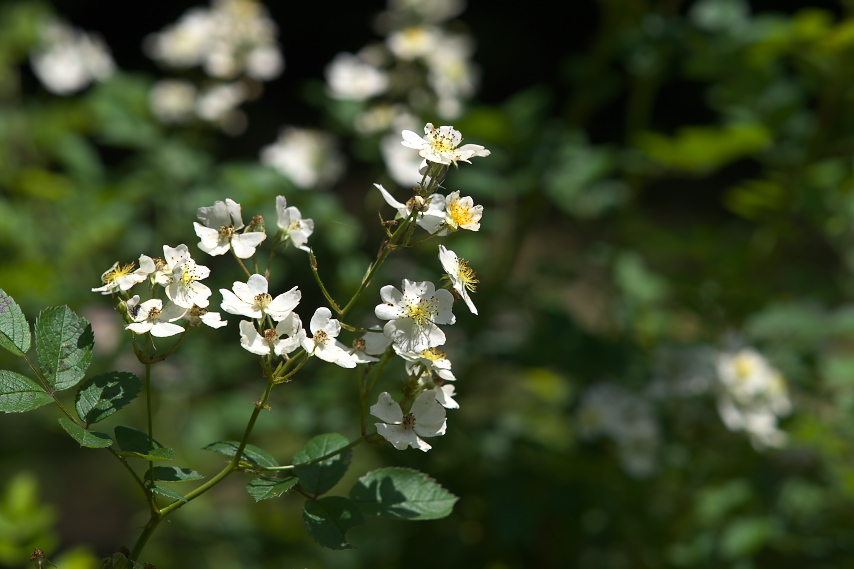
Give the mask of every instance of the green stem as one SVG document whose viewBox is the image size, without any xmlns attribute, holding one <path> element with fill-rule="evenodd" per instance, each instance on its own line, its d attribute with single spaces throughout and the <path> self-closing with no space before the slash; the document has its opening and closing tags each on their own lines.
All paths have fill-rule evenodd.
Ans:
<svg viewBox="0 0 854 569">
<path fill-rule="evenodd" d="M 318 267 L 316 257 L 312 250 L 309 254 L 310 265 L 315 278 L 322 292 L 332 308 L 336 312 L 340 315 L 343 315 L 341 308 L 332 297 L 323 283 L 319 275 Z"/>
<path fill-rule="evenodd" d="M 208 481 L 184 496 L 187 501 L 175 501 L 161 509 L 154 511 L 135 544 L 130 557 L 131 561 L 137 561 L 148 540 L 165 517 L 203 494 L 218 484 L 238 467 L 249 438 L 260 413 L 266 406 L 266 402 L 274 385 L 273 377 L 269 377 L 266 389 L 260 400 L 255 404 L 255 408 L 248 422 L 242 438 L 235 454 L 226 466 L 216 475 Z"/>
</svg>

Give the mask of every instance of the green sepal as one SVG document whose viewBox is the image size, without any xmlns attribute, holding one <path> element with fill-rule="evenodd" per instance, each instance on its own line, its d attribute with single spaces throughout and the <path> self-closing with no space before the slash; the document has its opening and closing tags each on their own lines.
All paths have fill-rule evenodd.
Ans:
<svg viewBox="0 0 854 569">
<path fill-rule="evenodd" d="M 173 449 L 164 446 L 155 440 L 149 438 L 147 434 L 139 430 L 123 426 L 117 426 L 114 431 L 117 443 L 120 449 L 118 453 L 121 456 L 131 458 L 139 458 L 150 461 L 171 460 L 175 458 L 175 453 Z"/>
<path fill-rule="evenodd" d="M 90 378 L 79 385 L 76 397 L 76 407 L 79 417 L 88 425 L 98 422 L 108 417 L 129 403 L 138 396 L 142 386 L 141 380 L 133 373 L 113 371 Z"/>
<path fill-rule="evenodd" d="M 276 498 L 281 496 L 297 484 L 300 480 L 296 477 L 288 477 L 283 479 L 263 477 L 259 477 L 250 481 L 247 485 L 247 491 L 257 502 L 265 499 Z"/>
<path fill-rule="evenodd" d="M 39 366 L 46 381 L 58 392 L 72 387 L 82 380 L 91 360 L 94 338 L 91 326 L 86 320 L 78 316 L 68 306 L 59 306 L 44 309 L 35 322 L 35 340 Z"/>
<path fill-rule="evenodd" d="M 53 398 L 40 386 L 35 382 L 24 376 L 8 370 L 0 370 L 0 411 L 7 413 L 16 412 L 25 412 L 35 409 L 52 402 Z"/>
<path fill-rule="evenodd" d="M 388 518 L 412 520 L 428 520 L 444 518 L 450 514 L 458 498 L 446 490 L 434 480 L 423 473 L 412 469 L 397 467 L 391 467 L 373 470 L 360 478 L 350 491 L 350 498 L 366 513 Z"/>
<path fill-rule="evenodd" d="M 82 446 L 90 448 L 105 448 L 111 446 L 113 441 L 108 434 L 90 431 L 78 425 L 72 421 L 66 418 L 59 418 L 59 422 L 63 429 Z"/>
<path fill-rule="evenodd" d="M 31 348 L 31 334 L 29 325 L 19 305 L 4 291 L 0 288 L 0 346 L 17 356 L 22 356 Z"/>
<path fill-rule="evenodd" d="M 364 519 L 358 507 L 351 501 L 346 498 L 337 496 L 330 496 L 315 500 L 307 500 L 304 507 L 303 518 L 309 532 L 318 544 L 329 549 L 340 550 L 354 548 L 346 539 L 346 533 L 352 528 L 364 524 Z"/>
<path fill-rule="evenodd" d="M 349 442 L 346 437 L 336 433 L 317 435 L 311 439 L 294 456 L 295 473 L 299 478 L 301 488 L 310 494 L 316 496 L 329 491 L 339 482 L 348 469 L 353 451 L 348 451 L 319 462 L 305 466 L 298 466 L 302 463 L 317 459 L 347 446 Z"/>
<path fill-rule="evenodd" d="M 153 492 L 172 499 L 177 501 L 188 502 L 188 500 L 181 494 L 169 488 L 155 484 L 150 487 Z"/>
<path fill-rule="evenodd" d="M 185 482 L 202 480 L 206 477 L 191 469 L 172 466 L 156 466 L 152 469 L 153 475 L 153 480 L 167 482 Z"/>
<path fill-rule="evenodd" d="M 241 459 L 251 465 L 263 467 L 274 467 L 279 465 L 273 456 L 261 449 L 253 445 L 247 444 L 243 451 Z M 206 446 L 202 449 L 220 453 L 229 457 L 234 457 L 237 452 L 240 443 L 237 441 L 217 441 Z"/>
</svg>

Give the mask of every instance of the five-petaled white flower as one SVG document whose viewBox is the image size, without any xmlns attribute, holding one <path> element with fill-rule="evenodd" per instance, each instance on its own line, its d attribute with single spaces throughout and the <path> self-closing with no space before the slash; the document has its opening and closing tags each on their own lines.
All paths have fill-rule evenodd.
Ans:
<svg viewBox="0 0 854 569">
<path fill-rule="evenodd" d="M 140 303 L 140 295 L 135 295 L 126 302 L 127 313 L 134 322 L 126 326 L 126 329 L 138 334 L 148 333 L 156 337 L 168 337 L 184 332 L 184 328 L 170 322 L 181 317 L 182 313 L 180 308 L 175 309 L 169 305 L 164 309 L 161 299 L 153 299 Z"/>
<path fill-rule="evenodd" d="M 213 206 L 198 208 L 197 216 L 204 225 L 194 221 L 195 232 L 200 238 L 199 248 L 211 255 L 222 255 L 232 248 L 236 256 L 240 258 L 248 258 L 254 255 L 256 247 L 266 238 L 265 232 L 258 232 L 238 233 L 244 226 L 241 213 L 241 206 L 229 198 L 225 202 L 216 201 Z"/>
<path fill-rule="evenodd" d="M 429 390 L 421 393 L 415 400 L 409 413 L 404 415 L 400 405 L 392 399 L 389 393 L 385 392 L 381 393 L 377 403 L 370 408 L 371 414 L 385 422 L 375 423 L 378 433 L 391 443 L 397 450 L 402 450 L 410 446 L 426 452 L 432 447 L 421 438 L 443 435 L 446 430 L 446 412 L 444 407 L 437 402 L 435 391 Z"/>
<path fill-rule="evenodd" d="M 381 193 L 387 203 L 398 211 L 398 217 L 403 218 L 408 218 L 414 209 L 418 212 L 415 219 L 417 224 L 432 234 L 440 230 L 445 221 L 445 198 L 440 194 L 432 194 L 429 198 L 429 205 L 426 199 L 416 195 L 409 199 L 405 204 L 397 201 L 381 184 L 374 184 Z"/>
<path fill-rule="evenodd" d="M 460 259 L 453 251 L 446 249 L 443 245 L 439 245 L 439 258 L 443 267 L 446 272 L 452 287 L 460 296 L 473 314 L 478 314 L 477 310 L 469 295 L 469 291 L 475 293 L 478 280 L 474 271 L 469 267 L 464 259 Z"/>
<path fill-rule="evenodd" d="M 273 353 L 279 356 L 290 353 L 300 346 L 301 341 L 305 334 L 301 321 L 296 313 L 291 312 L 288 316 L 276 325 L 275 329 L 265 329 L 263 334 L 259 333 L 251 321 L 245 320 L 241 321 L 239 325 L 241 340 L 241 346 L 249 352 L 259 355 L 267 355 Z"/>
<path fill-rule="evenodd" d="M 193 307 L 187 309 L 179 307 L 182 312 L 180 317 L 186 320 L 190 326 L 197 326 L 204 324 L 213 328 L 220 328 L 227 325 L 227 321 L 221 319 L 220 313 L 216 312 L 210 312 L 207 308 L 203 308 L 193 304 Z M 173 303 L 169 306 L 178 306 Z"/>
<path fill-rule="evenodd" d="M 445 342 L 445 334 L 437 324 L 454 324 L 455 318 L 452 312 L 453 295 L 445 289 L 436 290 L 435 285 L 429 281 L 416 282 L 403 279 L 403 293 L 390 284 L 381 288 L 380 293 L 383 304 L 376 305 L 375 312 L 376 317 L 388 321 L 384 327 L 384 334 L 405 352 L 416 352 L 440 345 Z"/>
<path fill-rule="evenodd" d="M 394 347 L 396 354 L 406 361 L 405 368 L 408 375 L 422 375 L 426 372 L 429 380 L 434 374 L 443 381 L 455 381 L 456 379 L 451 370 L 452 365 L 445 352 L 441 351 L 436 348 L 431 348 L 416 352 L 409 352 L 401 350 L 396 344 Z"/>
<path fill-rule="evenodd" d="M 483 157 L 489 156 L 490 151 L 479 145 L 467 144 L 458 148 L 462 138 L 462 134 L 451 126 L 440 126 L 437 130 L 432 123 L 427 123 L 425 127 L 425 134 L 423 138 L 414 132 L 407 130 L 402 131 L 403 140 L 401 145 L 418 150 L 421 157 L 429 161 L 448 165 L 455 164 L 459 161 L 469 162 L 471 157 L 479 156 Z"/>
<path fill-rule="evenodd" d="M 261 274 L 252 274 L 246 283 L 240 282 L 233 282 L 233 291 L 226 289 L 219 289 L 223 297 L 221 308 L 231 314 L 246 316 L 251 318 L 260 319 L 265 314 L 269 315 L 274 321 L 280 322 L 289 315 L 301 300 L 301 293 L 296 286 L 289 291 L 273 298 L 268 292 L 268 280 Z"/>
<path fill-rule="evenodd" d="M 320 307 L 315 312 L 310 322 L 310 330 L 313 336 L 312 338 L 303 335 L 302 346 L 308 353 L 328 362 L 334 363 L 344 368 L 355 368 L 357 363 L 355 359 L 347 350 L 346 346 L 336 339 L 340 332 L 341 326 L 339 320 L 331 318 L 331 311 L 325 307 Z"/>
<path fill-rule="evenodd" d="M 474 231 L 478 231 L 480 227 L 480 220 L 482 216 L 483 206 L 479 205 L 475 206 L 471 197 L 459 198 L 459 190 L 449 194 L 446 199 L 445 204 L 444 220 L 446 229 L 453 232 L 462 229 Z"/>
<path fill-rule="evenodd" d="M 392 344 L 391 340 L 385 336 L 381 327 L 377 325 L 373 327 L 362 336 L 354 341 L 353 348 L 348 351 L 353 357 L 357 363 L 370 363 L 380 361 L 376 356 L 384 353 L 388 346 Z"/>
<path fill-rule="evenodd" d="M 308 238 L 314 231 L 314 221 L 311 219 L 303 219 L 300 210 L 295 207 L 287 207 L 287 202 L 284 196 L 277 196 L 276 201 L 277 225 L 284 231 L 287 238 L 290 238 L 295 247 L 308 252 L 311 249 L 306 245 Z"/>
<path fill-rule="evenodd" d="M 165 266 L 162 279 L 158 281 L 166 287 L 167 297 L 180 307 L 191 308 L 194 304 L 204 308 L 208 306 L 211 293 L 210 289 L 199 281 L 209 276 L 210 272 L 208 267 L 199 265 L 192 259 L 185 243 L 175 248 L 164 245 Z"/>
<path fill-rule="evenodd" d="M 100 292 L 105 295 L 118 291 L 126 291 L 147 278 L 147 274 L 141 273 L 139 269 L 134 270 L 135 264 L 131 263 L 121 266 L 116 261 L 112 267 L 102 274 L 101 280 L 105 284 L 101 287 L 93 288 L 91 292 Z"/>
</svg>

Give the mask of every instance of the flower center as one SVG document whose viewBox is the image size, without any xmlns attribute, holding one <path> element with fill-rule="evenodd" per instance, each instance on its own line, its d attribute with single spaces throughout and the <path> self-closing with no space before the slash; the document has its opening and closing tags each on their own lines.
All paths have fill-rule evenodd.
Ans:
<svg viewBox="0 0 854 569">
<path fill-rule="evenodd" d="M 442 134 L 439 129 L 433 128 L 428 135 L 429 141 L 430 143 L 437 152 L 442 153 L 453 152 L 455 147 L 454 140 L 450 132 Z"/>
<path fill-rule="evenodd" d="M 457 278 L 469 292 L 475 292 L 479 281 L 476 277 L 475 271 L 469 267 L 465 259 L 458 259 Z"/>
<path fill-rule="evenodd" d="M 421 357 L 422 357 L 431 361 L 436 362 L 446 359 L 446 352 L 441 351 L 434 347 L 424 350 L 420 353 Z"/>
<path fill-rule="evenodd" d="M 112 283 L 116 281 L 120 278 L 126 276 L 132 272 L 135 267 L 135 263 L 130 263 L 120 267 L 118 266 L 107 273 L 102 277 L 102 281 L 106 284 Z"/>
<path fill-rule="evenodd" d="M 272 301 L 272 296 L 268 293 L 260 293 L 254 297 L 254 303 L 255 307 L 262 311 L 266 309 L 270 305 Z"/>
<path fill-rule="evenodd" d="M 405 317 L 412 319 L 418 327 L 423 327 L 427 323 L 433 321 L 438 312 L 436 299 L 430 299 L 418 299 L 417 302 L 408 301 L 406 305 L 406 310 Z"/>
<path fill-rule="evenodd" d="M 362 338 L 358 338 L 353 341 L 353 346 L 356 351 L 365 351 L 366 349 L 366 341 Z"/>
<path fill-rule="evenodd" d="M 314 333 L 313 339 L 316 345 L 325 345 L 329 341 L 329 337 L 325 331 L 321 330 Z"/>
<path fill-rule="evenodd" d="M 235 232 L 234 227 L 230 225 L 225 226 L 221 226 L 219 231 L 222 237 L 226 239 L 231 239 Z"/>
<path fill-rule="evenodd" d="M 404 428 L 409 429 L 413 429 L 416 423 L 416 419 L 413 413 L 407 413 L 403 418 L 403 422 L 402 424 Z"/>
<path fill-rule="evenodd" d="M 198 276 L 197 275 L 195 261 L 189 260 L 183 264 L 180 281 L 184 286 L 188 286 L 197 280 Z"/>
<path fill-rule="evenodd" d="M 264 330 L 264 336 L 267 341 L 271 343 L 277 340 L 278 338 L 278 332 L 273 328 L 268 329 Z"/>
<path fill-rule="evenodd" d="M 470 208 L 459 200 L 449 202 L 447 214 L 451 221 L 454 227 L 464 226 L 474 222 L 473 214 Z"/>
<path fill-rule="evenodd" d="M 302 225 L 300 220 L 292 220 L 289 225 L 288 230 L 288 232 L 296 231 L 302 229 Z"/>
<path fill-rule="evenodd" d="M 742 381 L 747 380 L 754 370 L 753 361 L 748 356 L 740 355 L 735 358 L 734 366 L 737 378 Z"/>
<path fill-rule="evenodd" d="M 156 322 L 158 319 L 161 313 L 161 309 L 155 308 L 151 308 L 148 313 L 146 319 L 147 320 L 151 322 Z"/>
</svg>

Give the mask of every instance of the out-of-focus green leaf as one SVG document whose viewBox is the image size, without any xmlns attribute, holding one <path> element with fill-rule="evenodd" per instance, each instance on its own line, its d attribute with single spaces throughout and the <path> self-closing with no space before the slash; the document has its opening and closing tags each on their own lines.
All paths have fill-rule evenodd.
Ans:
<svg viewBox="0 0 854 569">
<path fill-rule="evenodd" d="M 657 163 L 666 168 L 700 174 L 716 169 L 737 159 L 752 155 L 764 149 L 772 141 L 772 133 L 761 124 L 738 124 L 721 126 L 688 126 L 680 128 L 675 136 L 671 137 L 652 132 L 645 132 L 637 135 L 634 142 L 637 148 Z"/>
</svg>

